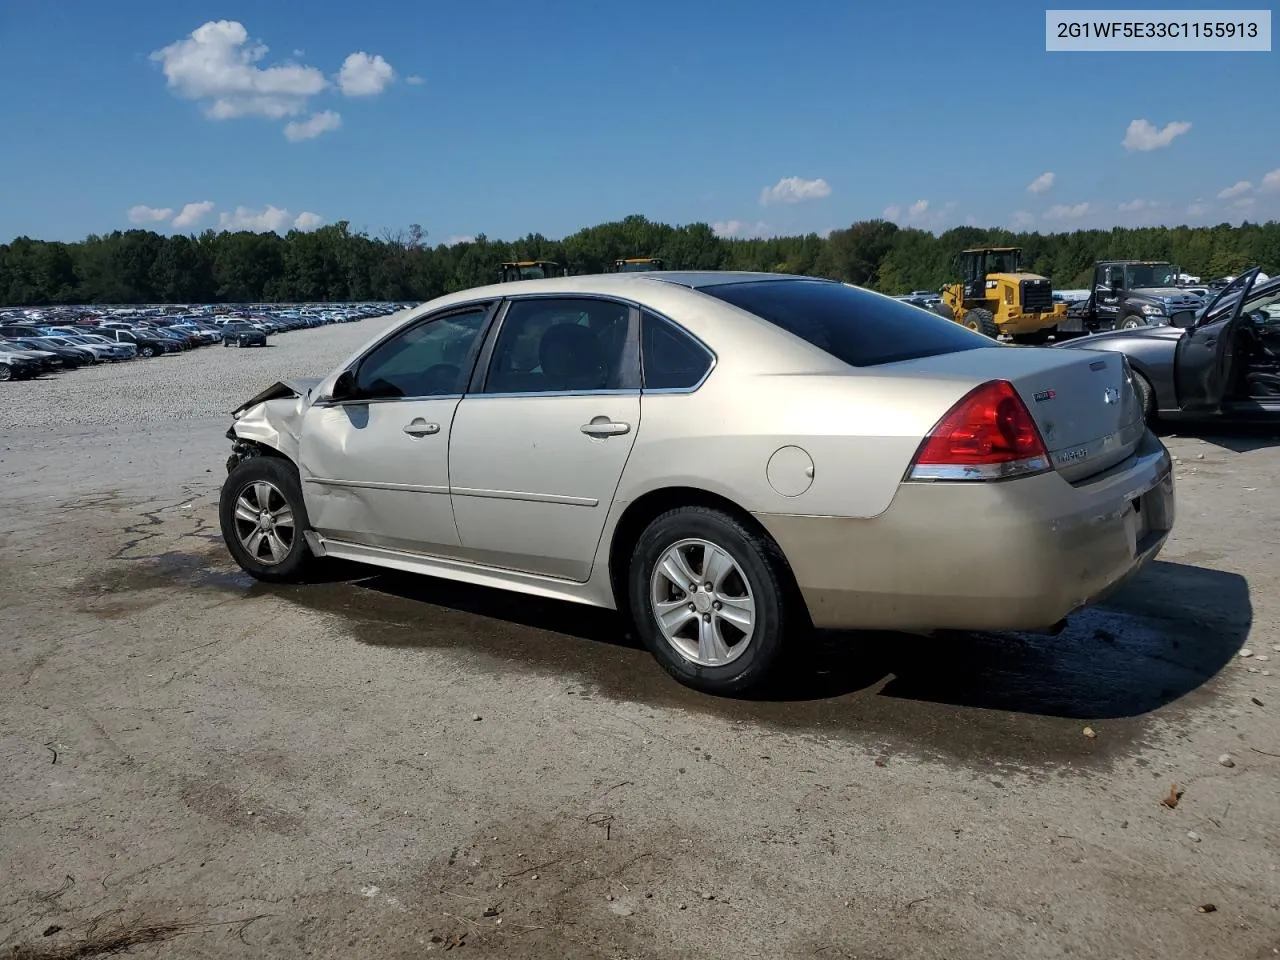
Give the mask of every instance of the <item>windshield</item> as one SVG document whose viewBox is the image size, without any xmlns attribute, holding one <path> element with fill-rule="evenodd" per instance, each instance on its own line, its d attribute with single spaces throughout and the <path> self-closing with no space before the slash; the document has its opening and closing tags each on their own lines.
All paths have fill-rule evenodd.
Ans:
<svg viewBox="0 0 1280 960">
<path fill-rule="evenodd" d="M 987 255 L 986 273 L 1017 273 L 1019 256 L 1017 251 L 990 251 Z"/>
<path fill-rule="evenodd" d="M 1170 263 L 1156 263 L 1154 264 L 1131 264 L 1125 266 L 1125 289 L 1136 289 L 1175 286 L 1176 269 Z"/>
</svg>

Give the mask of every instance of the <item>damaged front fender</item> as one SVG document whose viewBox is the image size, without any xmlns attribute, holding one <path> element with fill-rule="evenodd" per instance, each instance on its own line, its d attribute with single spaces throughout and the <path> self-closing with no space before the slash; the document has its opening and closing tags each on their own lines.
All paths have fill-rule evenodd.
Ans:
<svg viewBox="0 0 1280 960">
<path fill-rule="evenodd" d="M 257 452 L 258 447 L 271 448 L 296 463 L 303 415 L 309 405 L 311 393 L 323 378 L 309 378 L 287 381 L 280 381 L 246 401 L 232 412 L 234 422 L 226 436 L 234 441 L 232 457 L 228 461 L 228 470 Z"/>
</svg>

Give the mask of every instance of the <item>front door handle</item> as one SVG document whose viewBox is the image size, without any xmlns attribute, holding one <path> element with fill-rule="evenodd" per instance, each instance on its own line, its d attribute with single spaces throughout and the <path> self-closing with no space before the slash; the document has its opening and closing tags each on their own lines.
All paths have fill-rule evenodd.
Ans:
<svg viewBox="0 0 1280 960">
<path fill-rule="evenodd" d="M 589 423 L 582 425 L 581 431 L 589 436 L 602 437 L 621 435 L 628 433 L 630 429 L 630 423 L 611 421 L 604 417 L 596 417 Z"/>
<path fill-rule="evenodd" d="M 408 435 L 418 437 L 435 434 L 439 432 L 440 428 L 439 424 L 426 422 L 419 417 L 403 427 L 403 432 Z"/>
</svg>

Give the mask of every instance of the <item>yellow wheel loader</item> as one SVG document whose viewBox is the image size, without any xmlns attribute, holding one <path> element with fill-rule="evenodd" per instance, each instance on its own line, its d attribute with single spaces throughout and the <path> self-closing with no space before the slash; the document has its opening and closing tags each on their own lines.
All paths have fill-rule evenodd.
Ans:
<svg viewBox="0 0 1280 960">
<path fill-rule="evenodd" d="M 1046 342 L 1059 323 L 1066 319 L 1066 303 L 1055 303 L 1049 279 L 1021 269 L 1021 249 L 1011 247 L 987 247 L 964 250 L 959 257 L 961 282 L 944 285 L 941 292 L 941 302 L 933 308 L 941 315 L 994 339 L 1004 333 L 1016 343 L 1039 344 Z"/>
<path fill-rule="evenodd" d="M 629 258 L 615 260 L 614 272 L 643 272 L 664 270 L 664 261 L 658 258 Z"/>
<path fill-rule="evenodd" d="M 563 268 L 555 261 L 543 260 L 504 262 L 501 266 L 499 272 L 499 282 L 512 282 L 521 280 L 538 279 L 567 275 L 567 269 Z"/>
</svg>

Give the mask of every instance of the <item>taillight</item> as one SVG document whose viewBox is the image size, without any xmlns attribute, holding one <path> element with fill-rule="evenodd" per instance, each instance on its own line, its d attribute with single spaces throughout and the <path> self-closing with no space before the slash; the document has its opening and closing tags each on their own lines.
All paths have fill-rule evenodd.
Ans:
<svg viewBox="0 0 1280 960">
<path fill-rule="evenodd" d="M 1009 381 L 995 380 L 977 387 L 955 404 L 930 432 L 921 445 L 907 474 L 907 480 L 995 480 L 1044 472 L 1051 469 L 1048 453 L 1038 428 L 1025 404 Z"/>
</svg>

